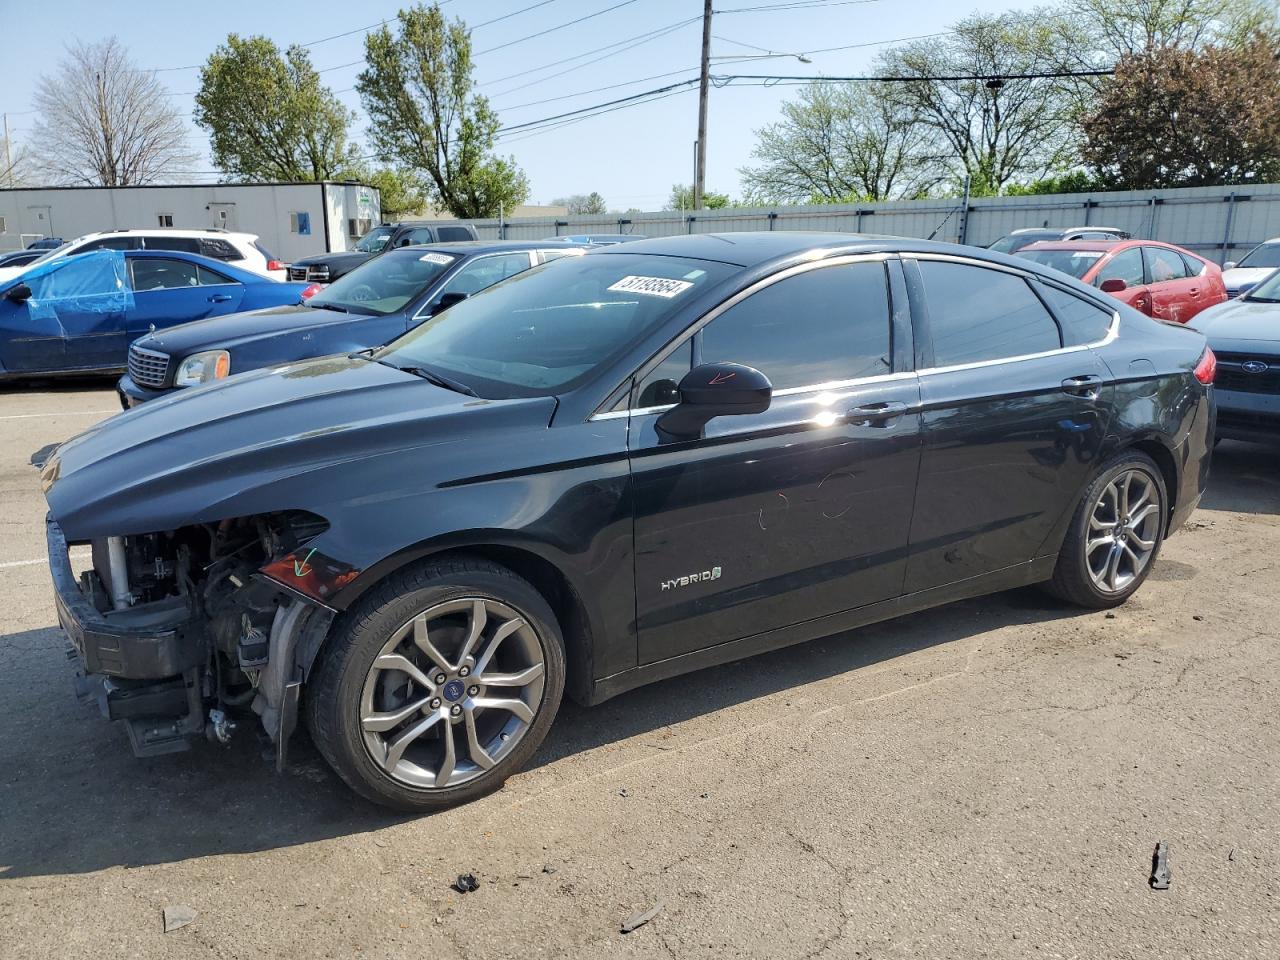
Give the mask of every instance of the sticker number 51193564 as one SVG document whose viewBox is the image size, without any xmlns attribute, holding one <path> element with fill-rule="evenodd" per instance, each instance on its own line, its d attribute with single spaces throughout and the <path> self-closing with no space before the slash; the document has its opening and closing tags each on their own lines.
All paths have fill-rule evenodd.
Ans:
<svg viewBox="0 0 1280 960">
<path fill-rule="evenodd" d="M 690 282 L 677 279 L 639 276 L 626 276 L 608 287 L 609 291 L 614 292 L 631 293 L 664 298 L 674 298 L 694 285 Z"/>
</svg>

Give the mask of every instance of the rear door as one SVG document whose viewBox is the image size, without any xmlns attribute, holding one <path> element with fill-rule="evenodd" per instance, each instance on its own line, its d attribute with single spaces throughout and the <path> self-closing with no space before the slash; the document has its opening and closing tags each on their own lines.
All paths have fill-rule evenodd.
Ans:
<svg viewBox="0 0 1280 960">
<path fill-rule="evenodd" d="M 1149 281 L 1152 301 L 1151 315 L 1155 318 L 1172 322 L 1185 323 L 1201 309 L 1199 302 L 1202 297 L 1204 283 L 1202 279 L 1191 274 L 1184 259 L 1177 251 L 1152 245 L 1142 247 Z"/>
<path fill-rule="evenodd" d="M 243 285 L 194 261 L 154 257 L 136 257 L 129 260 L 135 303 L 129 322 L 130 340 L 142 335 L 153 327 L 159 329 L 208 317 L 228 314 L 237 310 L 244 297 Z"/>
<path fill-rule="evenodd" d="M 908 594 L 1012 568 L 1041 556 L 1047 536 L 1073 503 L 1095 463 L 1105 435 L 1113 386 L 1109 371 L 1065 321 L 1058 321 L 1023 274 L 960 260 L 920 256 L 917 267 L 906 261 L 917 307 L 917 336 L 926 346 L 920 369 L 923 451 L 906 580 Z M 1106 312 L 1093 309 L 1108 324 Z"/>
<path fill-rule="evenodd" d="M 635 490 L 635 572 L 640 661 L 649 663 L 899 596 L 920 452 L 917 380 L 910 367 L 910 329 L 898 262 L 864 258 L 789 271 L 717 311 L 699 332 L 682 340 L 636 384 L 631 401 L 629 442 Z M 656 433 L 655 422 L 676 397 L 676 384 L 693 363 L 732 361 L 761 369 L 775 386 L 772 403 L 765 413 L 712 419 L 699 440 L 666 442 Z M 887 275 L 898 276 L 897 311 L 891 309 Z"/>
<path fill-rule="evenodd" d="M 1147 276 L 1143 254 L 1139 247 L 1128 247 L 1108 258 L 1101 266 L 1093 281 L 1094 285 L 1100 288 L 1105 281 L 1111 279 L 1123 280 L 1126 285 L 1125 289 L 1110 295 L 1150 316 L 1152 312 L 1152 295 L 1147 283 Z"/>
</svg>

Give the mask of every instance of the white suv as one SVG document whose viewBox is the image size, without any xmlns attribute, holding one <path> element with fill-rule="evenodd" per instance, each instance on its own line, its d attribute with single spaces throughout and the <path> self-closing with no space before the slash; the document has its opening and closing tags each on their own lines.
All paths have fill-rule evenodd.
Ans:
<svg viewBox="0 0 1280 960">
<path fill-rule="evenodd" d="M 125 229 L 92 233 L 72 240 L 54 249 L 32 262 L 20 267 L 0 268 L 1 283 L 31 268 L 54 259 L 100 249 L 152 249 L 188 252 L 231 263 L 255 273 L 282 281 L 286 279 L 286 264 L 278 259 L 259 243 L 257 235 L 225 231 L 217 228 L 201 229 L 162 228 L 158 229 Z"/>
</svg>

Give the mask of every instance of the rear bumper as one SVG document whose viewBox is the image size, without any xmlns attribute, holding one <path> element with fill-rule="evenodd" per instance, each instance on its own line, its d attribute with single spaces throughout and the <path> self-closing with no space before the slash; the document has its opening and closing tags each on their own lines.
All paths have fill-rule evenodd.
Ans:
<svg viewBox="0 0 1280 960">
<path fill-rule="evenodd" d="M 173 677 L 202 664 L 207 657 L 203 631 L 191 621 L 189 610 L 182 598 L 141 605 L 124 610 L 101 613 L 82 592 L 71 567 L 66 540 L 59 526 L 51 517 L 46 520 L 49 563 L 54 589 L 55 606 L 60 624 L 82 660 L 85 672 L 126 679 L 155 680 Z"/>
</svg>

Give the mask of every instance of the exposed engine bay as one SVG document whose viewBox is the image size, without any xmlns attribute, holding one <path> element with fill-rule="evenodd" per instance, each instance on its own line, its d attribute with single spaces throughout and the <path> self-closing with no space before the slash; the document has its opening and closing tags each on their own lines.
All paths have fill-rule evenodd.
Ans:
<svg viewBox="0 0 1280 960">
<path fill-rule="evenodd" d="M 270 576 L 274 565 L 296 570 L 293 556 L 328 526 L 322 518 L 303 511 L 291 511 L 134 536 L 101 538 L 91 542 L 92 565 L 72 588 L 85 603 L 84 607 L 60 584 L 59 614 L 85 665 L 78 686 L 83 698 L 95 698 L 108 719 L 126 720 L 135 754 L 146 756 L 188 749 L 190 736 L 203 733 L 212 740 L 226 742 L 236 727 L 235 712 L 252 709 L 277 747 L 277 761 L 283 766 L 285 745 L 296 721 L 297 700 L 306 669 L 333 618 L 332 610 Z M 50 530 L 50 556 L 55 557 L 54 530 Z"/>
</svg>

